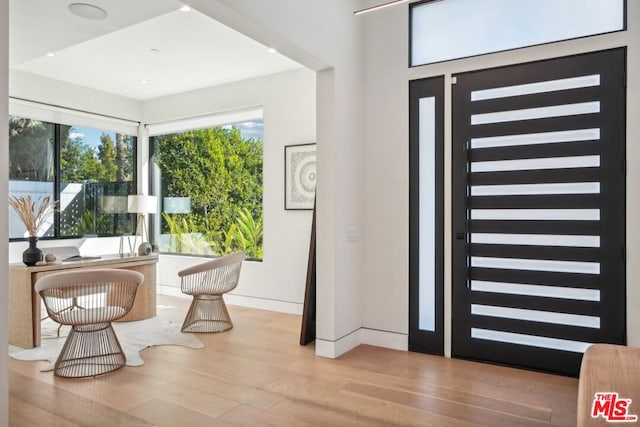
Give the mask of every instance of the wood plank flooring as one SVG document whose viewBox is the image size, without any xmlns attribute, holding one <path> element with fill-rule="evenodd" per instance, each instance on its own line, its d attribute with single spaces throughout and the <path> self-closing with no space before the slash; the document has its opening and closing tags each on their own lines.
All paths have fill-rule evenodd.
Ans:
<svg viewBox="0 0 640 427">
<path fill-rule="evenodd" d="M 146 365 L 139 367 L 126 367 L 114 373 L 90 379 L 73 380 L 54 378 L 52 372 L 40 372 L 43 363 L 10 360 L 9 382 L 10 392 L 10 427 L 37 426 L 303 426 L 571 426 L 575 426 L 578 383 L 575 379 L 415 353 L 395 351 L 363 345 L 335 360 L 315 357 L 313 345 L 299 346 L 300 316 L 229 306 L 235 328 L 220 334 L 197 334 L 206 347 L 198 350 L 175 346 L 152 347 L 141 352 Z M 158 296 L 159 316 L 180 323 L 190 303 L 188 299 Z"/>
</svg>

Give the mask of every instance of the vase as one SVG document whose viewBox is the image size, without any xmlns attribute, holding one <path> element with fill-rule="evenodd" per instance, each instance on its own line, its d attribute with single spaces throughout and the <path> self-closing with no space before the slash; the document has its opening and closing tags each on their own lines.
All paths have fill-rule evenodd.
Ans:
<svg viewBox="0 0 640 427">
<path fill-rule="evenodd" d="M 23 263 L 28 266 L 34 266 L 38 262 L 43 260 L 43 254 L 42 250 L 37 247 L 38 236 L 30 236 L 28 239 L 29 243 L 29 247 L 23 252 Z"/>
</svg>

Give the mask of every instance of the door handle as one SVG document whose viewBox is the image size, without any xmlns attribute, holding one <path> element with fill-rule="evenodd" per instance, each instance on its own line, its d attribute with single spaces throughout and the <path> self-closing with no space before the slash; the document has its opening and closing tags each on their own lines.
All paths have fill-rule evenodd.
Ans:
<svg viewBox="0 0 640 427">
<path fill-rule="evenodd" d="M 461 232 L 456 232 L 455 235 L 455 239 L 458 240 L 465 240 L 465 234 L 467 233 Z"/>
</svg>

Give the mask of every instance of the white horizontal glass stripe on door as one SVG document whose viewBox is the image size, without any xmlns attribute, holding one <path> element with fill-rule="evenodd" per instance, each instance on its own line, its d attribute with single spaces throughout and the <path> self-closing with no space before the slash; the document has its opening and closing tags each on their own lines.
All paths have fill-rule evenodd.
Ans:
<svg viewBox="0 0 640 427">
<path fill-rule="evenodd" d="M 568 261 L 510 258 L 484 257 L 472 256 L 470 262 L 471 267 L 480 268 L 502 269 L 513 270 L 528 270 L 567 273 L 590 274 L 595 275 L 600 274 L 600 262 Z"/>
<path fill-rule="evenodd" d="M 589 129 L 584 129 L 560 131 L 522 134 L 471 138 L 470 147 L 472 149 L 533 145 L 587 141 L 600 139 L 600 128 L 591 128 Z"/>
<path fill-rule="evenodd" d="M 600 156 L 596 155 L 590 155 L 588 156 L 575 156 L 559 157 L 510 160 L 485 161 L 471 162 L 470 172 L 474 173 L 481 172 L 516 171 L 523 170 L 539 170 L 552 169 L 573 168 L 600 167 Z"/>
<path fill-rule="evenodd" d="M 598 221 L 600 218 L 600 209 L 472 209 L 470 213 L 470 220 L 477 220 L 546 220 L 550 221 L 555 220 L 563 221 L 563 220 L 586 221 Z"/>
<path fill-rule="evenodd" d="M 492 306 L 477 304 L 471 304 L 471 314 L 481 316 L 495 317 L 546 323 L 575 326 L 600 329 L 600 318 L 596 316 L 591 316 L 562 313 L 538 310 L 520 309 L 516 308 Z"/>
<path fill-rule="evenodd" d="M 587 301 L 600 301 L 600 291 L 596 289 L 574 288 L 559 286 L 536 285 L 530 284 L 515 283 L 495 282 L 491 281 L 471 280 L 471 290 L 477 292 L 483 292 L 498 293 L 516 295 L 523 295 L 563 299 Z"/>
<path fill-rule="evenodd" d="M 583 342 L 561 339 L 544 337 L 524 334 L 490 330 L 475 328 L 471 328 L 471 338 L 496 341 L 534 347 L 539 347 L 557 350 L 561 350 L 579 353 L 583 353 L 592 344 Z"/>
<path fill-rule="evenodd" d="M 526 184 L 494 185 L 483 185 L 471 186 L 471 196 L 517 195 L 534 195 L 557 194 L 596 194 L 600 193 L 600 182 L 574 182 L 576 183 Z"/>
<path fill-rule="evenodd" d="M 555 91 L 597 86 L 600 86 L 600 75 L 596 74 L 592 75 L 554 80 L 497 88 L 480 90 L 471 92 L 471 101 L 475 101 L 525 95 Z"/>
<path fill-rule="evenodd" d="M 419 220 L 419 330 L 435 331 L 435 232 L 435 112 L 435 97 L 427 97 L 419 100 L 419 158 L 420 162 L 419 171 L 419 189 L 420 195 Z"/>
<path fill-rule="evenodd" d="M 523 234 L 489 233 L 471 233 L 471 243 L 482 244 L 520 245 L 556 246 L 567 247 L 591 247 L 595 248 L 600 247 L 600 237 L 589 235 L 562 235 L 540 234 Z"/>
<path fill-rule="evenodd" d="M 534 108 L 477 114 L 471 115 L 471 125 L 478 125 L 528 120 L 540 119 L 556 117 L 598 113 L 600 112 L 600 102 L 594 101 L 581 103 L 562 105 Z"/>
</svg>

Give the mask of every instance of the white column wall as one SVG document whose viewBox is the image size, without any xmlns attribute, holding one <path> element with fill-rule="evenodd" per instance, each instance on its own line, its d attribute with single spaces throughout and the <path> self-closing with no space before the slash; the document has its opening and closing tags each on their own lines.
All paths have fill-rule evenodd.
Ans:
<svg viewBox="0 0 640 427">
<path fill-rule="evenodd" d="M 0 349 L 8 349 L 8 220 L 8 208 L 0 209 L 0 260 Z M 9 0 L 0 0 L 0 101 L 0 117 L 8 117 L 8 78 L 9 36 Z M 0 426 L 8 426 L 8 400 L 8 356 L 7 351 L 0 351 Z M 8 200 L 8 182 L 9 172 L 7 160 L 1 160 L 0 165 L 0 200 Z M 0 139 L 0 159 L 8 159 L 8 120 L 0 120 L 0 135 L 5 136 Z"/>
<path fill-rule="evenodd" d="M 640 112 L 640 82 L 632 77 L 640 74 L 640 2 L 629 1 L 627 12 L 627 31 L 423 66 L 408 69 L 408 4 L 400 5 L 363 16 L 365 37 L 364 126 L 367 149 L 364 153 L 364 211 L 362 256 L 368 266 L 362 270 L 362 328 L 384 331 L 406 346 L 408 327 L 408 80 L 445 75 L 445 261 L 445 352 L 450 355 L 451 295 L 451 166 L 451 85 L 450 76 L 456 73 L 619 47 L 628 45 L 627 138 L 627 317 L 628 344 L 640 347 L 640 312 L 634 309 L 640 304 L 640 290 L 635 279 L 640 273 L 640 220 L 637 214 L 640 204 L 638 185 L 640 181 L 640 122 L 634 119 Z"/>
<path fill-rule="evenodd" d="M 317 200 L 317 283 L 316 354 L 335 358 L 360 343 L 360 289 L 361 235 L 362 167 L 365 148 L 362 138 L 362 40 L 361 21 L 352 14 L 361 2 L 342 0 L 272 0 L 268 2 L 249 0 L 189 0 L 185 2 L 204 13 L 268 46 L 274 47 L 284 54 L 317 72 L 317 122 L 318 134 L 317 159 L 318 177 Z"/>
<path fill-rule="evenodd" d="M 255 106 L 262 106 L 264 117 L 263 211 L 264 229 L 263 245 L 264 257 L 262 262 L 244 261 L 239 286 L 225 297 L 228 303 L 302 314 L 311 227 L 312 211 L 284 210 L 284 146 L 316 142 L 315 116 L 316 108 L 315 85 L 315 72 L 302 68 L 292 71 L 145 101 L 143 105 L 145 123 L 155 123 Z M 204 258 L 183 256 L 160 255 L 158 281 L 160 293 L 180 294 L 178 273 L 181 269 L 203 262 Z"/>
</svg>

